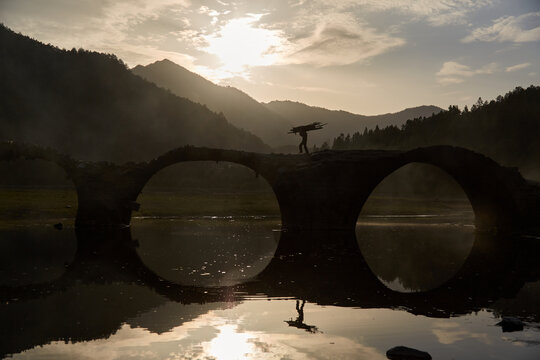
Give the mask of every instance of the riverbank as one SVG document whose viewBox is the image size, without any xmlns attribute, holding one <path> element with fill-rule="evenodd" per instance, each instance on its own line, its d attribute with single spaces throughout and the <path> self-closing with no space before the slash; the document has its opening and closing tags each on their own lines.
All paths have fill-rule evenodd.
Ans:
<svg viewBox="0 0 540 360">
<path fill-rule="evenodd" d="M 146 191 L 140 195 L 137 201 L 141 204 L 140 210 L 133 213 L 134 219 L 149 218 L 163 218 L 172 217 L 176 218 L 213 216 L 220 217 L 229 216 L 236 217 L 251 216 L 280 217 L 279 205 L 272 191 L 229 191 L 206 189 L 188 189 L 179 191 Z M 37 189 L 33 188 L 19 189 L 2 188 L 0 192 L 0 227 L 17 225 L 50 224 L 62 223 L 66 226 L 73 226 L 77 208 L 77 197 L 74 189 Z M 460 213 L 472 215 L 472 209 L 466 199 L 444 198 L 430 198 L 390 197 L 382 195 L 374 195 L 368 199 L 360 216 L 404 216 L 443 215 Z"/>
</svg>

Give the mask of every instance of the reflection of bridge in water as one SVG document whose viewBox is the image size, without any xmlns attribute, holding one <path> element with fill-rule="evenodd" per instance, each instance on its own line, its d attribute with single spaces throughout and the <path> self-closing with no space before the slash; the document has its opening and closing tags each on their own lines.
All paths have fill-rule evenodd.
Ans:
<svg viewBox="0 0 540 360">
<path fill-rule="evenodd" d="M 0 144 L 0 160 L 31 159 L 41 159 L 51 161 L 63 168 L 75 184 L 78 196 L 77 227 L 93 227 L 129 225 L 132 211 L 138 209 L 137 198 L 150 178 L 164 168 L 177 163 L 191 161 L 224 161 L 240 164 L 252 169 L 268 181 L 274 192 L 280 207 L 283 227 L 290 230 L 353 230 L 363 205 L 375 187 L 387 176 L 404 165 L 415 162 L 430 164 L 439 167 L 456 180 L 468 197 L 474 210 L 477 229 L 503 232 L 521 230 L 538 226 L 540 218 L 540 187 L 524 179 L 515 168 L 502 167 L 494 161 L 482 155 L 466 149 L 448 146 L 435 146 L 407 151 L 323 151 L 310 156 L 254 153 L 232 150 L 186 147 L 175 149 L 149 162 L 116 165 L 111 163 L 78 161 L 51 149 L 9 142 Z"/>
<path fill-rule="evenodd" d="M 353 232 L 284 232 L 272 261 L 257 277 L 234 286 L 209 288 L 188 286 L 165 280 L 142 262 L 135 248 L 130 229 L 117 229 L 113 231 L 77 230 L 77 253 L 60 278 L 46 283 L 14 287 L 0 286 L 0 315 L 3 319 L 1 327 L 5 327 L 0 343 L 3 354 L 14 353 L 56 340 L 82 341 L 109 337 L 124 323 L 139 314 L 150 310 L 163 303 L 145 299 L 150 293 L 178 304 L 219 304 L 240 301 L 246 296 L 264 294 L 269 297 L 291 297 L 322 305 L 350 307 L 405 309 L 411 313 L 440 318 L 467 314 L 491 306 L 497 299 L 515 296 L 526 281 L 535 281 L 540 278 L 540 270 L 536 261 L 529 258 L 538 252 L 538 245 L 509 238 L 500 238 L 496 241 L 489 235 L 478 234 L 467 260 L 453 278 L 430 291 L 411 293 L 396 292 L 385 287 L 369 267 L 360 252 Z M 102 286 L 120 284 L 128 285 L 152 291 L 135 293 L 142 298 L 115 297 L 113 289 L 85 293 L 85 298 L 74 302 L 72 289 L 96 285 Z M 51 304 L 65 303 L 68 310 L 57 309 L 51 314 Z M 173 327 L 181 324 L 183 320 L 177 319 L 168 326 Z M 47 331 L 39 333 L 40 324 L 47 324 Z M 115 302 L 104 302 L 103 296 L 113 298 Z M 521 314 L 534 317 L 539 314 Z"/>
</svg>

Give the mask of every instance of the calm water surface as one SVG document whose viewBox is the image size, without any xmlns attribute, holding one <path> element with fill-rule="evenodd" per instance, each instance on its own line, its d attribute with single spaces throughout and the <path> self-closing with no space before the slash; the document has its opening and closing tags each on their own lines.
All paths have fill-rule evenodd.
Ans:
<svg viewBox="0 0 540 360">
<path fill-rule="evenodd" d="M 540 359 L 540 270 L 537 264 L 539 239 L 533 237 L 508 239 L 475 234 L 473 227 L 454 217 L 361 217 L 356 233 L 300 233 L 280 232 L 277 219 L 253 218 L 137 219 L 131 228 L 113 233 L 62 231 L 43 226 L 28 226 L 1 230 L 0 309 L 1 328 L 0 357 L 25 359 L 386 359 L 386 351 L 394 346 L 403 345 L 429 352 L 434 359 Z M 503 316 L 516 316 L 526 323 L 524 331 L 504 332 L 496 324 Z"/>
</svg>

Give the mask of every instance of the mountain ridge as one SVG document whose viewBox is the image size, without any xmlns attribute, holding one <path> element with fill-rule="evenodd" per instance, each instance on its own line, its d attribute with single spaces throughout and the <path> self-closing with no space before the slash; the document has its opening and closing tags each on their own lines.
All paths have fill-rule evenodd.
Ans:
<svg viewBox="0 0 540 360">
<path fill-rule="evenodd" d="M 367 128 L 383 127 L 390 125 L 403 125 L 407 120 L 422 116 L 428 116 L 443 109 L 432 105 L 424 105 L 405 109 L 396 113 L 389 113 L 378 115 L 364 115 L 356 114 L 343 110 L 330 110 L 322 107 L 312 106 L 296 101 L 287 100 L 283 101 L 259 102 L 238 88 L 218 85 L 200 75 L 185 68 L 167 59 L 163 59 L 145 66 L 139 65 L 131 69 L 133 73 L 177 95 L 205 105 L 214 112 L 222 112 L 231 123 L 255 134 L 276 149 L 285 149 L 296 143 L 297 139 L 286 134 L 290 127 L 317 121 L 329 124 L 323 131 L 310 133 L 309 145 L 316 144 L 320 146 L 324 141 L 328 141 L 342 133 L 357 131 Z"/>
</svg>

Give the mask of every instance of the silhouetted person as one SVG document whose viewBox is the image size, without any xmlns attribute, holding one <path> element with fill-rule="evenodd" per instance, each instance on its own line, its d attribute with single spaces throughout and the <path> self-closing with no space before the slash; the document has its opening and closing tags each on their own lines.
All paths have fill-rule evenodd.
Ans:
<svg viewBox="0 0 540 360">
<path fill-rule="evenodd" d="M 304 319 L 304 314 L 303 309 L 306 301 L 302 299 L 302 303 L 300 306 L 300 301 L 296 299 L 296 309 L 298 313 L 298 316 L 296 320 L 292 320 L 284 321 L 290 326 L 296 327 L 300 329 L 303 329 L 309 332 L 314 333 L 318 332 L 317 326 L 309 325 L 303 323 Z"/>
<path fill-rule="evenodd" d="M 307 131 L 303 129 L 299 131 L 299 134 L 302 138 L 302 140 L 300 144 L 299 145 L 299 152 L 302 153 L 302 146 L 305 150 L 305 154 L 309 154 L 309 152 L 307 146 Z"/>
<path fill-rule="evenodd" d="M 307 146 L 307 133 L 308 131 L 319 130 L 323 128 L 325 124 L 318 122 L 313 122 L 313 123 L 305 125 L 299 126 L 294 127 L 289 130 L 289 134 L 297 134 L 297 133 L 302 137 L 302 141 L 299 145 L 299 152 L 302 153 L 304 148 L 306 154 L 310 154 L 309 153 Z"/>
</svg>

